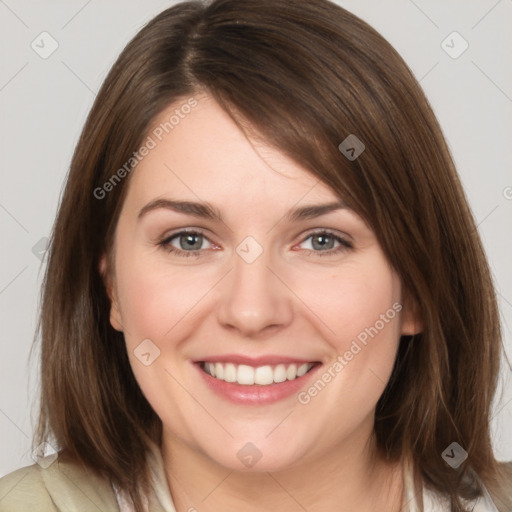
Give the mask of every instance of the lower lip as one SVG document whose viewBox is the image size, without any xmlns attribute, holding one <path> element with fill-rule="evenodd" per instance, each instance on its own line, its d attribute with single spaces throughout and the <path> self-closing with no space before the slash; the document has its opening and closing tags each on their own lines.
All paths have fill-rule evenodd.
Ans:
<svg viewBox="0 0 512 512">
<path fill-rule="evenodd" d="M 293 380 L 269 385 L 241 385 L 237 383 L 230 383 L 213 377 L 204 371 L 201 367 L 201 363 L 194 363 L 194 364 L 208 387 L 222 397 L 236 404 L 255 405 L 261 405 L 273 403 L 287 398 L 297 393 L 304 388 L 313 374 L 320 368 L 321 364 L 317 364 L 306 374 Z"/>
</svg>

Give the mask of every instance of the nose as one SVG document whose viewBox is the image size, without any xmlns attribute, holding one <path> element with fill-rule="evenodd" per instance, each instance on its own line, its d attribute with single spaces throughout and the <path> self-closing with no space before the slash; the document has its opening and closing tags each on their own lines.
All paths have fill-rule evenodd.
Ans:
<svg viewBox="0 0 512 512">
<path fill-rule="evenodd" d="M 265 250 L 254 262 L 249 263 L 236 253 L 233 256 L 233 269 L 228 275 L 223 285 L 217 314 L 219 323 L 225 328 L 235 331 L 241 336 L 254 338 L 262 333 L 274 333 L 290 324 L 293 316 L 293 293 L 286 285 L 285 276 L 280 274 L 270 260 L 270 256 Z"/>
</svg>

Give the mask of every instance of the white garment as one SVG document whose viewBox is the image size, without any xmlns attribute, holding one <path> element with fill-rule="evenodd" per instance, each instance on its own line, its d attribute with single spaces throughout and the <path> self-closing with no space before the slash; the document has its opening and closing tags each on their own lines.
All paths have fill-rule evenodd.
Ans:
<svg viewBox="0 0 512 512">
<path fill-rule="evenodd" d="M 155 443 L 150 443 L 151 450 L 148 456 L 148 461 L 152 482 L 152 489 L 158 501 L 165 512 L 176 512 L 167 482 L 165 474 L 163 461 L 160 449 Z M 112 484 L 118 503 L 120 512 L 135 512 L 130 499 L 124 491 L 118 490 L 114 484 Z M 145 496 L 143 505 L 146 512 L 150 512 L 148 505 L 148 500 Z"/>
<path fill-rule="evenodd" d="M 152 444 L 148 460 L 153 484 L 153 490 L 158 501 L 165 512 L 176 512 L 172 499 L 165 475 L 163 461 L 159 447 L 155 444 Z M 446 498 L 440 496 L 424 487 L 423 494 L 424 512 L 450 512 L 450 501 Z M 404 504 L 402 508 L 402 512 L 420 512 L 419 504 L 414 494 L 412 482 L 412 474 L 407 470 L 404 479 Z M 499 512 L 486 489 L 484 487 L 484 496 L 478 498 L 471 503 L 474 508 L 468 507 L 473 512 Z M 130 500 L 124 492 L 119 490 L 113 485 L 119 507 L 119 512 L 134 512 L 133 506 L 131 505 Z M 145 502 L 145 510 L 149 512 L 148 507 L 148 501 L 146 497 Z"/>
<path fill-rule="evenodd" d="M 441 498 L 431 491 L 427 491 L 424 487 L 423 494 L 424 512 L 450 512 L 451 509 L 449 500 L 445 498 Z M 471 512 L 499 512 L 486 489 L 484 487 L 484 495 L 471 502 L 466 502 L 466 505 Z M 415 508 L 411 508 L 409 512 L 416 512 L 419 508 L 417 503 L 413 503 Z"/>
</svg>

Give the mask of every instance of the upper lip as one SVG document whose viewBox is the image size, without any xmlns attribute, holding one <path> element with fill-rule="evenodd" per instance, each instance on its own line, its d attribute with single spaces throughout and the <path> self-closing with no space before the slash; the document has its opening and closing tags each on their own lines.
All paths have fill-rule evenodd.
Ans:
<svg viewBox="0 0 512 512">
<path fill-rule="evenodd" d="M 195 360 L 194 363 L 207 362 L 214 363 L 218 362 L 225 363 L 231 363 L 239 365 L 241 364 L 254 367 L 282 364 L 298 364 L 300 365 L 306 363 L 318 362 L 318 360 L 312 359 L 303 359 L 294 357 L 277 355 L 265 355 L 257 357 L 250 357 L 242 355 L 232 354 L 226 354 L 224 355 L 214 355 Z"/>
</svg>

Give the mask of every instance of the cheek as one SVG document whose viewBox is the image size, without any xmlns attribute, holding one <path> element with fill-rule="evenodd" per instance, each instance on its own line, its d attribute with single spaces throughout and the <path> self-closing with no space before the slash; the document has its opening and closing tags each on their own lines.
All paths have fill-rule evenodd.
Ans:
<svg viewBox="0 0 512 512">
<path fill-rule="evenodd" d="M 345 265 L 335 272 L 317 276 L 308 283 L 303 277 L 302 297 L 319 318 L 315 324 L 320 327 L 330 348 L 330 360 L 325 367 L 328 392 L 323 392 L 323 382 L 314 389 L 305 391 L 304 403 L 317 393 L 323 395 L 316 405 L 339 411 L 335 404 L 342 404 L 358 416 L 358 420 L 370 413 L 384 390 L 392 371 L 400 338 L 401 310 L 401 292 L 400 281 L 387 264 L 383 257 L 373 257 Z"/>
<path fill-rule="evenodd" d="M 391 375 L 400 338 L 401 296 L 399 278 L 382 262 L 373 260 L 372 264 L 344 269 L 323 279 L 316 280 L 316 293 L 312 293 L 306 300 L 315 300 L 313 309 L 321 320 L 315 325 L 322 325 L 325 341 L 329 344 L 331 357 L 316 380 L 299 394 L 298 401 L 305 406 L 304 413 L 321 421 L 327 410 L 331 418 L 322 428 L 326 436 L 336 437 L 347 435 L 371 415 L 388 382 Z M 319 294 L 318 286 L 322 282 L 326 285 Z"/>
<path fill-rule="evenodd" d="M 194 308 L 215 282 L 214 278 L 210 279 L 207 274 L 198 279 L 191 280 L 183 270 L 175 266 L 148 264 L 143 257 L 139 258 L 134 257 L 129 261 L 119 264 L 118 277 L 118 291 L 126 337 L 128 344 L 140 343 L 142 339 L 149 338 L 158 344 L 164 340 L 168 343 L 168 334 L 174 329 L 179 329 L 184 325 L 181 321 L 193 314 Z"/>
<path fill-rule="evenodd" d="M 188 321 L 195 305 L 205 292 L 201 286 L 191 284 L 182 270 L 164 265 L 158 265 L 141 251 L 138 255 L 132 251 L 129 258 L 120 259 L 117 263 L 116 270 L 118 296 L 123 320 L 125 342 L 131 366 L 140 389 L 160 417 L 165 417 L 169 410 L 173 410 L 173 421 L 175 425 L 184 422 L 183 390 L 176 382 L 184 382 L 186 377 L 178 348 L 181 338 L 186 339 L 189 333 L 184 331 L 190 325 Z M 143 353 L 150 353 L 148 365 L 141 358 Z"/>
<path fill-rule="evenodd" d="M 401 291 L 399 280 L 388 266 L 383 258 L 369 258 L 357 264 L 347 264 L 335 272 L 318 273 L 310 278 L 301 277 L 299 294 L 324 326 L 325 337 L 339 353 L 349 349 L 352 340 L 359 338 L 364 341 L 365 335 L 370 336 L 369 331 L 376 337 L 375 329 L 393 337 L 399 337 Z"/>
</svg>

